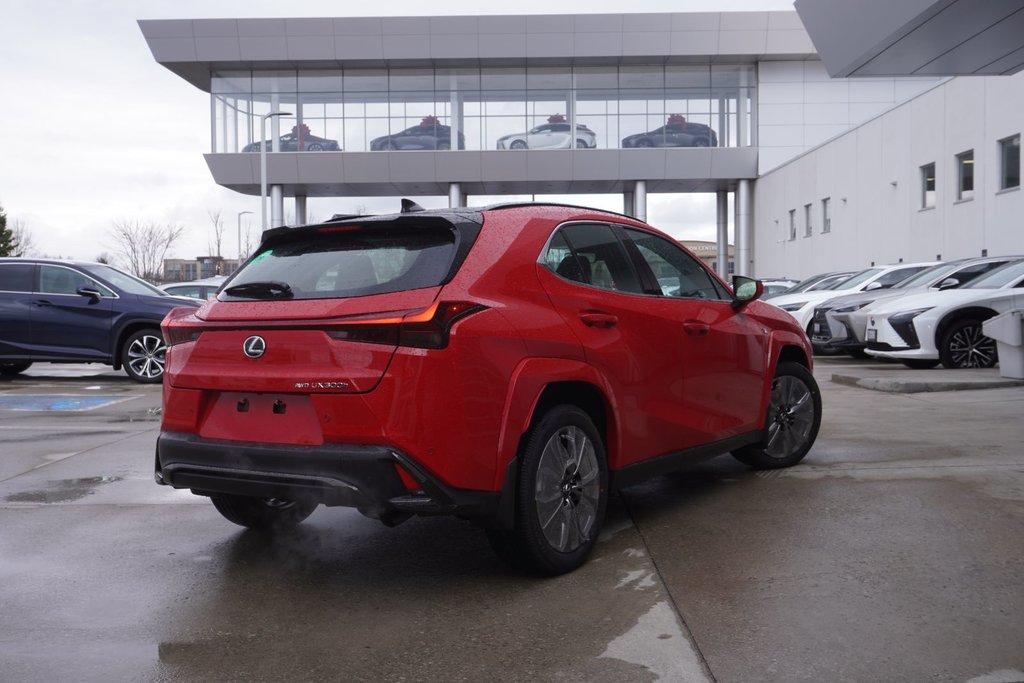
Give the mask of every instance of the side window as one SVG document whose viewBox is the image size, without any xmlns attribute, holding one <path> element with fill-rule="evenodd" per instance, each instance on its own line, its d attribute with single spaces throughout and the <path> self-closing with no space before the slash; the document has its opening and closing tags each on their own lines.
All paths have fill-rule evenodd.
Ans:
<svg viewBox="0 0 1024 683">
<path fill-rule="evenodd" d="M 105 294 L 105 289 L 96 282 L 79 272 L 65 267 L 42 265 L 40 269 L 40 293 L 53 294 L 76 294 L 78 289 L 82 287 L 88 287 L 98 289 Z"/>
<path fill-rule="evenodd" d="M 879 277 L 877 281 L 884 288 L 889 288 L 899 283 L 925 269 L 925 266 L 914 268 L 909 268 L 893 271 Z"/>
<path fill-rule="evenodd" d="M 578 223 L 563 227 L 553 239 L 546 258 L 548 265 L 560 276 L 580 282 L 587 282 L 596 287 L 609 290 L 640 294 L 642 290 L 638 276 L 625 250 L 609 224 Z M 559 259 L 558 254 L 566 254 Z"/>
<path fill-rule="evenodd" d="M 659 236 L 633 229 L 625 230 L 659 282 L 663 296 L 712 300 L 721 300 L 729 298 L 698 260 L 691 256 L 681 248 Z"/>
<path fill-rule="evenodd" d="M 0 265 L 0 292 L 10 292 L 29 293 L 33 291 L 33 275 L 34 265 L 25 263 L 6 263 Z"/>
<path fill-rule="evenodd" d="M 201 288 L 198 286 L 186 286 L 184 287 L 178 287 L 168 288 L 166 291 L 170 294 L 180 296 L 184 296 L 196 298 L 201 298 Z"/>
</svg>

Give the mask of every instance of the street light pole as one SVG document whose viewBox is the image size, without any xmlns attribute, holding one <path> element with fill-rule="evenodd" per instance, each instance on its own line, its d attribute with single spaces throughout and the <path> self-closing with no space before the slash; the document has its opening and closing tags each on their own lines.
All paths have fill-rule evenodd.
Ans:
<svg viewBox="0 0 1024 683">
<path fill-rule="evenodd" d="M 267 189 L 267 144 L 265 128 L 267 119 L 271 117 L 280 116 L 291 116 L 290 112 L 273 111 L 261 116 L 260 127 L 260 152 L 261 156 L 260 160 L 261 168 L 261 227 L 264 232 L 267 228 L 266 215 L 266 208 L 265 204 Z"/>
<path fill-rule="evenodd" d="M 242 215 L 248 214 L 252 214 L 252 211 L 242 211 L 237 213 L 237 235 L 238 257 L 238 265 L 241 265 L 242 257 L 241 226 L 241 219 Z"/>
</svg>

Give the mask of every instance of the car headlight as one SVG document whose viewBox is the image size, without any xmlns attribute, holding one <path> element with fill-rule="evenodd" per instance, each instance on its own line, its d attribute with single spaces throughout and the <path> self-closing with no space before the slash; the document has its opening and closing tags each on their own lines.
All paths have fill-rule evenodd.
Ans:
<svg viewBox="0 0 1024 683">
<path fill-rule="evenodd" d="M 862 302 L 864 303 L 852 304 L 832 309 L 831 308 L 831 312 L 836 313 L 849 313 L 857 311 L 866 306 L 872 302 Z"/>
<path fill-rule="evenodd" d="M 894 325 L 903 324 L 908 323 L 921 314 L 931 310 L 935 307 L 927 307 L 901 312 L 888 317 L 889 322 Z"/>
<path fill-rule="evenodd" d="M 787 312 L 794 312 L 799 310 L 806 306 L 807 302 L 805 300 L 804 302 L 800 302 L 781 305 L 780 308 Z"/>
</svg>

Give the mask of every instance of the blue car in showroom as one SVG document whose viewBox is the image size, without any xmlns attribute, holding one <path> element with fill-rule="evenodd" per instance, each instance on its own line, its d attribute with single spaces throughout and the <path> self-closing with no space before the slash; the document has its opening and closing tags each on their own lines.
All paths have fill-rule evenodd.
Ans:
<svg viewBox="0 0 1024 683">
<path fill-rule="evenodd" d="M 199 307 L 196 301 L 169 295 L 144 281 L 107 264 L 44 259 L 2 258 L 0 262 L 0 376 L 13 376 L 25 371 L 35 362 L 68 363 L 97 362 L 123 369 L 132 380 L 143 383 L 159 383 L 163 379 L 165 346 L 159 326 L 167 312 L 178 306 Z"/>
</svg>

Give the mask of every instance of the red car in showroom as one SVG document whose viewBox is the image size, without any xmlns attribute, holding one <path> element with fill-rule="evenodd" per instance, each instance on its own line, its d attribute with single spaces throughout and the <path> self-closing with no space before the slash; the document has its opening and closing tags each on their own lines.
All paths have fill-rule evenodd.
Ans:
<svg viewBox="0 0 1024 683">
<path fill-rule="evenodd" d="M 208 496 L 224 518 L 246 527 L 280 532 L 304 520 L 318 505 L 349 506 L 390 526 L 418 515 L 448 514 L 472 520 L 484 527 L 497 554 L 514 565 L 549 575 L 571 571 L 582 564 L 598 539 L 610 491 L 727 451 L 755 469 L 798 464 L 812 446 L 820 424 L 821 399 L 811 372 L 812 351 L 806 336 L 787 313 L 759 301 L 760 283 L 736 276 L 732 289 L 671 238 L 640 221 L 619 214 L 565 205 L 531 204 L 426 211 L 405 199 L 400 214 L 334 218 L 322 224 L 268 230 L 254 256 L 202 308 L 173 310 L 162 324 L 167 350 L 163 416 L 156 457 L 156 482 Z"/>
</svg>

